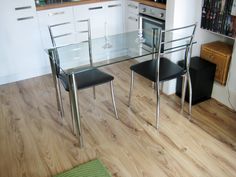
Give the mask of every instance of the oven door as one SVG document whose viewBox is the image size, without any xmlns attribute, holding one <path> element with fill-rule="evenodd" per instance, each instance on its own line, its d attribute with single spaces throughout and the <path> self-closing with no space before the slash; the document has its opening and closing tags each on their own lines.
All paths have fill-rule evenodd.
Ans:
<svg viewBox="0 0 236 177">
<path fill-rule="evenodd" d="M 143 35 L 142 33 L 144 40 L 145 38 L 145 42 L 143 43 L 143 47 L 147 50 L 152 50 L 153 46 L 153 35 L 150 35 L 151 34 L 153 33 L 153 28 L 160 29 L 160 30 L 164 30 L 165 28 L 165 21 L 154 18 L 144 15 L 140 15 L 140 28 L 143 29 Z M 149 36 L 148 34 L 149 33 Z"/>
</svg>

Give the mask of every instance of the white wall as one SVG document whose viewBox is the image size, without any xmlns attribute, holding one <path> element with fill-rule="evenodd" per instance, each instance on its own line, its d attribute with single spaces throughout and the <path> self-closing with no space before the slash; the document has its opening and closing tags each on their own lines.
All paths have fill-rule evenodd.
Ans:
<svg viewBox="0 0 236 177">
<path fill-rule="evenodd" d="M 202 44 L 207 43 L 218 40 L 222 41 L 226 41 L 233 44 L 235 40 L 228 40 L 224 37 L 218 36 L 220 35 L 213 34 L 200 28 L 201 19 L 202 1 L 200 0 L 168 0 L 167 7 L 167 11 L 166 28 L 171 28 L 185 25 L 190 24 L 194 22 L 198 22 L 198 27 L 197 27 L 195 39 L 197 43 L 194 47 L 193 56 L 200 56 L 200 49 Z M 229 74 L 228 80 L 226 86 L 222 86 L 215 82 L 213 89 L 212 97 L 227 106 L 234 109 L 236 108 L 236 69 L 235 71 L 236 65 L 236 43 L 234 47 Z M 164 92 L 167 94 L 171 94 L 175 93 L 175 81 L 172 81 L 164 85 Z M 174 62 L 180 59 L 175 57 L 171 57 Z"/>
<path fill-rule="evenodd" d="M 167 0 L 166 21 L 166 29 L 168 29 L 180 27 L 195 23 L 196 19 L 195 16 L 196 12 L 195 7 L 196 0 Z M 176 79 L 169 81 L 164 83 L 164 90 L 163 88 L 164 93 L 169 94 L 167 95 L 175 93 L 176 89 Z M 183 59 L 183 51 L 182 53 L 178 52 L 180 53 L 175 53 L 167 57 L 170 58 L 171 58 L 172 61 L 176 63 L 178 61 Z M 177 38 L 177 36 L 173 36 L 173 38 Z"/>
</svg>

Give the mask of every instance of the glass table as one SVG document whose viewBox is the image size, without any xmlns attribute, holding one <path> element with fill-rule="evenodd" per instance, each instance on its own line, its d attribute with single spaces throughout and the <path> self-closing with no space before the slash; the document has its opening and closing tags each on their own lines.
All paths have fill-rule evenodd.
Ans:
<svg viewBox="0 0 236 177">
<path fill-rule="evenodd" d="M 98 38 L 83 42 L 75 43 L 63 46 L 54 47 L 46 50 L 49 56 L 56 93 L 57 101 L 58 105 L 58 109 L 61 113 L 63 118 L 63 110 L 60 89 L 59 81 L 57 77 L 58 72 L 62 72 L 68 76 L 69 90 L 69 94 L 71 97 L 72 102 L 71 107 L 74 113 L 73 117 L 75 122 L 76 134 L 78 136 L 80 143 L 80 147 L 84 146 L 83 145 L 83 139 L 81 133 L 81 127 L 78 102 L 77 97 L 77 92 L 75 76 L 76 73 L 91 69 L 100 67 L 141 57 L 153 54 L 155 52 L 145 49 L 144 50 L 145 40 L 140 35 L 140 31 L 132 31 L 134 32 L 129 32 L 102 38 Z M 152 36 L 152 33 L 147 33 L 151 36 Z"/>
</svg>

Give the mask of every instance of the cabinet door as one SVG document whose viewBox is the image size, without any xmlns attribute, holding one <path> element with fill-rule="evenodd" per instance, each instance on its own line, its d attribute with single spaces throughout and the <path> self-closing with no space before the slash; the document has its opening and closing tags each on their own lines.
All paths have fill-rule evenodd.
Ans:
<svg viewBox="0 0 236 177">
<path fill-rule="evenodd" d="M 106 28 L 108 35 L 113 35 L 123 33 L 124 29 L 124 25 L 123 14 L 123 6 L 121 1 L 114 1 L 116 2 L 107 3 L 106 6 Z"/>
<path fill-rule="evenodd" d="M 91 34 L 92 38 L 96 38 L 103 37 L 105 34 L 105 22 L 106 20 L 104 8 L 104 4 L 102 3 L 94 3 L 96 4 L 91 4 L 88 8 L 89 14 L 91 25 Z"/>
<path fill-rule="evenodd" d="M 64 45 L 75 42 L 75 38 L 74 33 L 75 30 L 74 25 L 73 8 L 71 7 L 67 7 L 65 8 L 61 8 L 46 10 L 40 11 L 37 13 L 40 27 L 40 30 L 42 38 L 44 48 L 48 48 L 52 47 L 52 43 L 49 32 L 48 28 L 49 24 L 51 27 L 51 25 L 56 26 L 52 28 L 53 35 L 58 37 L 54 40 L 56 41 L 56 45 Z"/>
<path fill-rule="evenodd" d="M 126 30 L 127 32 L 134 31 L 138 30 L 138 15 L 132 14 L 133 13 L 128 13 L 126 19 Z"/>
<path fill-rule="evenodd" d="M 35 7 L 35 1 L 33 0 L 11 0 L 11 2 L 13 6 L 11 6 L 17 8 L 20 7 L 25 7 L 30 6 Z"/>
<path fill-rule="evenodd" d="M 75 6 L 74 9 L 74 20 L 76 36 L 76 42 L 79 42 L 88 40 L 88 33 L 80 33 L 83 31 L 87 31 L 88 29 L 88 23 L 85 21 L 83 20 L 88 20 L 89 18 L 88 13 L 89 15 L 89 6 L 91 5 L 78 5 L 80 6 Z"/>
<path fill-rule="evenodd" d="M 24 6 L 15 6 L 14 1 L 10 1 L 10 2 L 6 0 L 2 5 L 3 5 L 0 12 L 0 16 L 4 18 L 3 22 L 5 22 L 3 30 L 7 31 L 4 38 L 1 37 L 0 46 L 4 48 L 4 55 L 5 65 L 0 70 L 2 71 L 1 76 L 5 77 L 5 81 L 0 80 L 1 83 L 5 82 L 5 83 L 35 76 L 44 73 L 48 63 L 46 60 L 46 54 L 45 54 L 41 44 L 40 35 L 36 15 L 35 7 L 30 5 L 24 4 Z"/>
<path fill-rule="evenodd" d="M 127 13 L 130 13 L 138 15 L 139 11 L 139 3 L 134 1 L 128 0 L 127 0 L 126 5 L 126 9 Z"/>
<path fill-rule="evenodd" d="M 127 32 L 132 31 L 138 30 L 138 20 L 139 8 L 139 4 L 140 3 L 136 2 L 130 0 L 127 0 L 126 3 L 125 12 L 126 16 L 125 21 L 125 29 Z"/>
</svg>

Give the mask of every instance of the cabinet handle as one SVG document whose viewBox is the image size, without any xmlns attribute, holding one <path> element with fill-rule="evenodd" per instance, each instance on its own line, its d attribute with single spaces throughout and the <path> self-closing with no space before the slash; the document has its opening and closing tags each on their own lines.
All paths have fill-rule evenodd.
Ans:
<svg viewBox="0 0 236 177">
<path fill-rule="evenodd" d="M 16 11 L 20 10 L 31 9 L 33 7 L 31 6 L 25 6 L 21 7 L 16 7 L 15 9 Z"/>
<path fill-rule="evenodd" d="M 115 4 L 113 5 L 108 5 L 108 8 L 116 7 L 120 7 L 122 5 L 120 4 Z"/>
<path fill-rule="evenodd" d="M 35 18 L 32 16 L 27 17 L 17 18 L 17 21 L 22 21 L 31 19 Z"/>
<path fill-rule="evenodd" d="M 49 26 L 51 27 L 55 27 L 64 25 L 72 23 L 70 22 L 63 22 L 65 23 L 60 23 L 52 25 Z"/>
<path fill-rule="evenodd" d="M 138 22 L 137 21 L 139 20 L 133 17 L 129 16 L 128 19 L 134 21 Z"/>
<path fill-rule="evenodd" d="M 128 4 L 128 7 L 135 9 L 139 9 L 138 8 L 137 6 L 132 4 Z"/>
<path fill-rule="evenodd" d="M 101 6 L 97 6 L 99 7 L 94 7 L 88 9 L 91 10 L 102 9 L 104 7 Z"/>
<path fill-rule="evenodd" d="M 65 13 L 66 12 L 63 11 L 59 12 L 49 13 L 48 16 L 50 16 L 61 15 Z"/>
<path fill-rule="evenodd" d="M 86 19 L 82 20 L 78 20 L 77 22 L 81 23 L 84 22 L 88 22 L 89 20 L 90 19 Z"/>
</svg>

